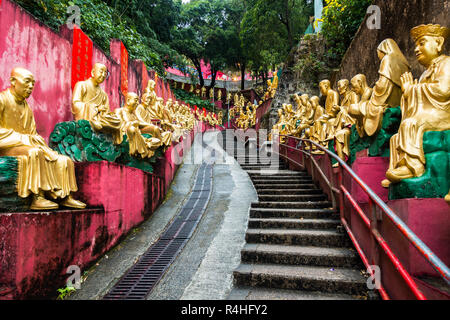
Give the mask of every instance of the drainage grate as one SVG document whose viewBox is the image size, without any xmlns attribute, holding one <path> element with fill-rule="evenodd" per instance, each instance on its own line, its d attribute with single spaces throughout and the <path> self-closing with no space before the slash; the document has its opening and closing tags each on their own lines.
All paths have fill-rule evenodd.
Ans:
<svg viewBox="0 0 450 320">
<path fill-rule="evenodd" d="M 202 164 L 198 171 L 194 187 L 189 199 L 183 207 L 180 212 L 160 238 L 118 282 L 103 299 L 106 300 L 143 300 L 160 280 L 170 265 L 175 259 L 192 235 L 205 210 L 211 196 L 212 180 L 212 165 Z"/>
</svg>

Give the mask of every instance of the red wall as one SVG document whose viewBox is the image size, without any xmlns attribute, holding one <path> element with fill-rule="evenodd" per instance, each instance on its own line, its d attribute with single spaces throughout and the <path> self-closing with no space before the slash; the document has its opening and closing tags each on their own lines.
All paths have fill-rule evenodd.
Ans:
<svg viewBox="0 0 450 320">
<path fill-rule="evenodd" d="M 10 0 L 2 0 L 0 6 L 0 91 L 8 88 L 11 70 L 18 66 L 28 69 L 34 74 L 36 81 L 35 89 L 28 101 L 34 113 L 38 133 L 47 140 L 57 123 L 73 120 L 70 109 L 72 94 L 71 86 L 72 50 L 72 31 L 63 26 L 58 34 L 34 18 L 19 6 Z M 120 91 L 121 78 L 120 69 L 120 40 L 112 40 L 110 47 L 110 58 L 94 43 L 92 63 L 99 62 L 105 64 L 111 74 L 102 86 L 109 97 L 111 110 L 113 110 L 123 105 L 124 99 Z M 147 83 L 148 78 L 154 79 L 154 72 L 148 72 L 141 60 L 128 62 L 128 85 L 129 91 L 141 94 Z M 156 92 L 166 100 L 173 97 L 169 85 L 159 78 Z"/>
</svg>

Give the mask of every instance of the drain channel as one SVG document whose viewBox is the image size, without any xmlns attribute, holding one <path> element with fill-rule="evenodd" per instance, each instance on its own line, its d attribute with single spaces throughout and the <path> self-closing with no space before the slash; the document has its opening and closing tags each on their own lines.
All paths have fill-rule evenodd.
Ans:
<svg viewBox="0 0 450 320">
<path fill-rule="evenodd" d="M 151 246 L 143 256 L 139 260 L 119 281 L 109 292 L 103 299 L 106 300 L 143 300 L 150 292 L 160 280 L 170 265 L 175 259 L 191 237 L 205 210 L 211 196 L 212 182 L 212 165 L 202 164 L 198 170 L 195 183 L 189 198 L 177 216 L 167 229 L 155 244 Z"/>
</svg>

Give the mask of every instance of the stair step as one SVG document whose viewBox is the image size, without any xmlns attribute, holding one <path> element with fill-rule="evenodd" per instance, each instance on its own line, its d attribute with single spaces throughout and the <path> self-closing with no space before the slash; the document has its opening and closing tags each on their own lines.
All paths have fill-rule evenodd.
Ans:
<svg viewBox="0 0 450 320">
<path fill-rule="evenodd" d="M 316 194 L 323 194 L 323 191 L 320 189 L 270 189 L 261 189 L 257 192 L 259 196 L 260 195 L 273 195 L 277 194 L 290 195 L 295 195 Z"/>
<path fill-rule="evenodd" d="M 264 201 L 263 201 L 259 201 L 261 202 L 255 202 L 251 204 L 251 208 L 266 208 L 293 209 L 300 208 L 298 209 L 319 208 L 329 208 L 332 206 L 331 202 L 327 201 L 309 201 L 287 202 Z"/>
<path fill-rule="evenodd" d="M 354 251 L 346 248 L 333 248 L 306 246 L 290 246 L 278 245 L 256 244 L 246 244 L 241 253 L 241 259 L 242 263 L 276 264 L 289 265 L 308 265 L 336 267 L 351 268 L 358 268 L 362 267 L 359 257 Z"/>
<path fill-rule="evenodd" d="M 285 178 L 281 179 L 277 178 L 266 177 L 263 177 L 259 178 L 251 178 L 253 184 L 259 184 L 257 185 L 264 184 L 269 184 L 273 183 L 280 184 L 284 184 L 288 185 L 293 184 L 298 184 L 307 183 L 312 184 L 312 178 L 308 177 L 303 177 Z"/>
<path fill-rule="evenodd" d="M 323 201 L 327 199 L 327 195 L 323 194 L 316 194 L 294 195 L 286 195 L 284 194 L 278 195 L 274 194 L 276 195 L 258 195 L 259 201 L 264 202 L 271 202 L 275 201 L 280 202 L 286 202 L 307 201 Z"/>
<path fill-rule="evenodd" d="M 306 230 L 284 229 L 248 229 L 246 233 L 246 243 L 253 243 L 275 244 L 286 245 L 299 245 L 303 246 L 308 245 L 312 246 L 333 247 L 339 247 L 352 246 L 346 234 L 333 230 Z"/>
<path fill-rule="evenodd" d="M 259 170 L 251 171 L 251 170 L 247 172 L 250 176 L 257 176 L 262 174 L 263 176 L 272 175 L 278 175 L 301 176 L 307 176 L 309 175 L 307 172 L 303 171 L 282 170 Z"/>
<path fill-rule="evenodd" d="M 251 208 L 250 211 L 250 218 L 289 218 L 294 219 L 296 218 L 313 219 L 323 218 L 327 219 L 332 218 L 339 218 L 339 217 L 336 211 L 331 209 L 288 209 L 266 208 Z"/>
<path fill-rule="evenodd" d="M 290 175 L 286 174 L 280 175 L 271 175 L 267 174 L 259 175 L 253 175 L 254 174 L 250 175 L 250 177 L 253 181 L 255 179 L 265 180 L 263 179 L 278 180 L 282 180 L 301 179 L 312 179 L 310 176 L 306 175 Z"/>
<path fill-rule="evenodd" d="M 246 286 L 259 287 L 316 291 L 331 293 L 342 293 L 352 295 L 367 295 L 368 290 L 365 278 L 359 270 L 343 268 L 311 267 L 312 266 L 289 266 L 283 265 L 261 264 L 250 265 L 248 264 L 241 264 L 234 272 L 234 283 L 238 286 Z"/>
<path fill-rule="evenodd" d="M 264 288 L 240 287 L 235 287 L 230 293 L 227 299 L 230 300 L 355 300 L 358 298 L 350 295 L 340 294 L 334 294 L 315 291 L 288 290 L 284 289 Z"/>
<path fill-rule="evenodd" d="M 251 229 L 301 229 L 299 230 L 311 229 L 316 230 L 335 229 L 340 225 L 340 221 L 335 219 L 308 219 L 300 218 L 302 219 L 270 218 L 263 219 L 261 218 L 250 218 L 247 226 Z"/>
<path fill-rule="evenodd" d="M 274 184 L 276 183 L 268 184 L 262 184 L 254 183 L 254 185 L 257 190 L 270 189 L 308 189 L 306 188 L 316 189 L 317 187 L 313 184 L 305 182 L 306 183 L 298 184 L 291 184 L 287 185 L 283 184 Z"/>
</svg>

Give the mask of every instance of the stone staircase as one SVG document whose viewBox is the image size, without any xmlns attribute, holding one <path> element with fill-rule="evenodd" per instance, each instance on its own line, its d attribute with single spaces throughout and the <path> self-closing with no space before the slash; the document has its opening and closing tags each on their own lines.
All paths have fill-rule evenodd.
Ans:
<svg viewBox="0 0 450 320">
<path fill-rule="evenodd" d="M 241 253 L 241 264 L 234 272 L 234 287 L 228 298 L 234 300 L 252 300 L 263 299 L 267 300 L 286 299 L 302 300 L 309 299 L 364 299 L 376 297 L 367 287 L 364 267 L 348 236 L 342 229 L 338 213 L 332 209 L 332 205 L 322 191 L 316 187 L 307 172 L 288 171 L 284 162 L 279 162 L 279 170 L 276 174 L 266 175 L 268 165 L 261 165 L 256 162 L 260 159 L 248 155 L 242 156 L 244 149 L 235 149 L 233 156 L 242 155 L 236 159 L 248 173 L 258 194 L 259 201 L 251 205 L 245 245 Z M 224 145 L 232 143 L 224 136 Z"/>
</svg>

